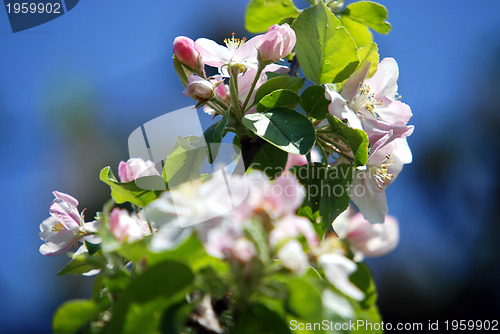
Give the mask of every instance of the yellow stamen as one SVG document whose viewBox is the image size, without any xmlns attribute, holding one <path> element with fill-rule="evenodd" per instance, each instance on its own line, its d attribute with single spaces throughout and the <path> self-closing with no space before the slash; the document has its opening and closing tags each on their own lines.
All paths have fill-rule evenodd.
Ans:
<svg viewBox="0 0 500 334">
<path fill-rule="evenodd" d="M 246 38 L 239 39 L 235 38 L 235 34 L 233 31 L 232 36 L 230 39 L 228 38 L 225 39 L 224 42 L 229 49 L 235 50 L 243 44 L 246 40 Z"/>
</svg>

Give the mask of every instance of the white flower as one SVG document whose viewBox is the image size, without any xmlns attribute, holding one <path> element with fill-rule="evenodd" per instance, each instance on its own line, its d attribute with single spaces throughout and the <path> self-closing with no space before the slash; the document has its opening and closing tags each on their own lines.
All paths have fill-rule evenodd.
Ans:
<svg viewBox="0 0 500 334">
<path fill-rule="evenodd" d="M 296 240 L 292 239 L 285 244 L 277 253 L 278 258 L 281 260 L 281 264 L 285 267 L 289 269 L 293 272 L 301 274 L 305 273 L 309 265 L 308 258 L 303 249 L 301 244 Z"/>
<path fill-rule="evenodd" d="M 96 232 L 96 222 L 85 223 L 83 217 L 77 210 L 78 202 L 75 198 L 65 193 L 54 191 L 53 193 L 56 198 L 52 202 L 49 212 L 51 216 L 43 221 L 40 225 L 40 237 L 45 243 L 40 247 L 40 251 L 43 255 L 50 256 L 57 255 L 67 250 L 78 240 L 83 237 L 89 238 L 88 242 L 96 243 L 100 242 L 100 238 L 91 238 L 85 234 Z"/>
<path fill-rule="evenodd" d="M 356 271 L 357 267 L 355 263 L 342 255 L 331 252 L 329 253 L 323 254 L 318 257 L 318 262 L 323 269 L 326 277 L 340 292 L 358 301 L 363 300 L 364 296 L 363 292 L 349 280 L 349 276 Z"/>
</svg>

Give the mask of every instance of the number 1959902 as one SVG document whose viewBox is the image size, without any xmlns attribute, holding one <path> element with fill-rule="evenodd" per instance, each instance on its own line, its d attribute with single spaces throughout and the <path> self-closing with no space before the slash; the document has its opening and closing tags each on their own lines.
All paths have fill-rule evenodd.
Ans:
<svg viewBox="0 0 500 334">
<path fill-rule="evenodd" d="M 8 3 L 6 5 L 7 11 L 9 14 L 12 13 L 18 14 L 19 13 L 25 14 L 30 13 L 32 14 L 37 13 L 57 14 L 61 14 L 61 3 L 35 3 L 31 3 L 12 3 L 14 4 Z"/>
</svg>

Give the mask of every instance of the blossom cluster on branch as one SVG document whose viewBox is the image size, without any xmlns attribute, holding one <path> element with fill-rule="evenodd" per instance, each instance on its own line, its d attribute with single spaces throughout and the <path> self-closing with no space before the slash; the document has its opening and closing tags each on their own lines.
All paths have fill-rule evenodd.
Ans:
<svg viewBox="0 0 500 334">
<path fill-rule="evenodd" d="M 373 2 L 360 1 L 343 8 L 343 1 L 311 1 L 311 7 L 299 11 L 291 1 L 270 1 L 250 0 L 245 18 L 248 31 L 264 33 L 247 40 L 229 36 L 222 45 L 206 38 L 176 37 L 173 43 L 173 65 L 184 87 L 183 92 L 215 119 L 201 137 L 180 138 L 162 162 L 163 171 L 157 170 L 158 162 L 134 157 L 118 165 L 118 180 L 108 166 L 101 171 L 99 178 L 111 188 L 111 198 L 92 221 L 88 223 L 77 209 L 78 201 L 70 195 L 55 191 L 49 217 L 40 225 L 41 253 L 50 256 L 69 251 L 73 245 L 80 245 L 60 274 L 97 275 L 92 299 L 66 302 L 54 315 L 54 332 L 69 333 L 83 329 L 89 332 L 108 333 L 146 331 L 153 333 L 253 333 L 257 332 L 290 333 L 290 319 L 306 324 L 325 318 L 338 322 L 359 319 L 379 322 L 374 282 L 363 258 L 383 255 L 395 248 L 399 241 L 398 221 L 389 213 L 385 191 L 412 158 L 407 139 L 413 132 L 411 108 L 402 102 L 398 92 L 399 67 L 393 58 L 380 59 L 370 29 L 386 34 L 390 29 L 385 8 Z M 216 164 L 224 140 L 233 142 L 235 161 L 230 169 Z M 163 190 L 144 189 L 148 177 L 160 181 Z M 214 68 L 217 74 L 207 77 L 206 66 Z M 211 173 L 202 168 L 203 164 L 212 165 Z M 237 164 L 243 165 L 243 172 L 238 172 Z"/>
</svg>

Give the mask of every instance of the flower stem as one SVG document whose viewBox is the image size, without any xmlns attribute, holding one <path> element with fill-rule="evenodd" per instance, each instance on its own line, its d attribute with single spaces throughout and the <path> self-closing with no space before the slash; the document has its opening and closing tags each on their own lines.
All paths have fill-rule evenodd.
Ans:
<svg viewBox="0 0 500 334">
<path fill-rule="evenodd" d="M 242 110 L 240 104 L 238 92 L 238 84 L 237 79 L 239 72 L 240 71 L 236 68 L 230 70 L 230 76 L 231 74 L 230 81 L 230 94 L 231 102 L 233 106 L 238 113 L 239 114 Z"/>
<path fill-rule="evenodd" d="M 252 95 L 256 85 L 260 77 L 260 76 L 266 65 L 261 63 L 259 63 L 259 64 L 256 75 L 253 82 L 249 92 L 244 102 L 242 108 L 244 114 L 246 112 L 246 108 Z"/>
</svg>

